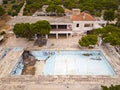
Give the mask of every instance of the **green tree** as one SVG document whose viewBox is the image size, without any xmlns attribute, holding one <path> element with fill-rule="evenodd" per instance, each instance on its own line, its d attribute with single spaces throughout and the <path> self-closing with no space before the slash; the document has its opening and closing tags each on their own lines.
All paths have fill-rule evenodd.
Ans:
<svg viewBox="0 0 120 90">
<path fill-rule="evenodd" d="M 57 6 L 56 9 L 56 13 L 59 14 L 64 14 L 65 13 L 63 8 L 61 6 Z"/>
<path fill-rule="evenodd" d="M 112 9 L 110 10 L 106 10 L 104 13 L 104 17 L 103 15 L 104 20 L 107 20 L 109 24 L 109 21 L 111 21 L 115 19 L 115 13 Z"/>
<path fill-rule="evenodd" d="M 65 8 L 71 9 L 76 8 L 80 8 L 82 11 L 85 10 L 89 11 L 92 15 L 95 15 L 100 16 L 101 15 L 101 11 L 103 10 L 107 10 L 111 9 L 116 10 L 118 9 L 119 1 L 117 0 L 27 0 L 27 4 L 25 9 L 26 11 L 24 12 L 28 14 L 30 10 L 34 9 L 34 8 L 35 7 L 31 7 L 33 3 L 37 3 L 42 5 L 41 6 L 46 5 L 44 4 L 50 5 L 52 4 L 59 5 L 63 4 Z M 30 14 L 34 13 L 35 12 L 31 11 Z M 30 8 L 27 7 L 31 6 L 30 7 Z M 35 10 L 39 10 L 37 9 L 35 9 Z M 40 8 L 42 7 L 38 7 Z"/>
<path fill-rule="evenodd" d="M 15 24 L 14 26 L 13 33 L 14 31 L 15 35 L 20 36 L 22 37 L 24 33 L 23 34 L 22 28 L 23 30 L 23 23 L 19 24 Z"/>
<path fill-rule="evenodd" d="M 99 34 L 103 34 L 104 28 L 97 28 L 99 29 L 95 29 L 93 33 L 99 35 Z"/>
<path fill-rule="evenodd" d="M 120 21 L 117 21 L 116 26 L 120 28 Z"/>
<path fill-rule="evenodd" d="M 50 5 L 46 8 L 46 10 L 47 12 L 54 13 L 58 15 L 60 15 L 64 14 L 64 10 L 61 6 L 53 4 L 52 4 Z"/>
<path fill-rule="evenodd" d="M 31 26 L 31 24 L 27 23 L 25 23 L 24 26 L 24 37 L 30 40 L 35 34 L 32 29 Z"/>
<path fill-rule="evenodd" d="M 119 47 L 120 43 L 120 29 L 117 27 L 111 25 L 107 25 L 107 26 L 101 29 L 98 29 L 94 30 L 94 34 L 98 34 L 96 35 L 101 34 L 103 39 L 103 40 L 105 43 L 109 43 L 114 46 L 118 45 Z"/>
<path fill-rule="evenodd" d="M 24 9 L 24 13 L 22 14 L 27 15 L 31 15 L 37 11 L 37 10 L 41 9 L 43 5 L 48 4 L 48 0 L 26 0 L 26 5 Z"/>
<path fill-rule="evenodd" d="M 81 46 L 88 47 L 90 45 L 95 45 L 97 43 L 98 39 L 97 40 L 97 35 L 87 35 L 83 37 L 79 40 L 79 45 Z"/>
<path fill-rule="evenodd" d="M 117 10 L 118 9 L 118 5 L 115 1 L 109 0 L 105 0 L 102 2 L 104 7 L 105 7 L 106 10 L 111 10 L 109 9 Z"/>
<path fill-rule="evenodd" d="M 116 15 L 117 21 L 116 26 L 120 28 L 120 10 L 116 12 L 118 13 Z"/>
<path fill-rule="evenodd" d="M 86 7 L 85 5 L 82 9 L 82 11 L 87 11 L 93 15 L 95 14 L 94 9 L 94 7 L 86 5 Z"/>
<path fill-rule="evenodd" d="M 75 4 L 75 0 L 64 0 L 64 3 L 63 4 L 66 8 L 71 9 L 76 7 L 78 5 Z"/>
<path fill-rule="evenodd" d="M 20 24 L 16 24 L 14 27 L 13 31 L 15 34 L 15 35 L 26 38 L 31 39 L 34 34 L 31 29 L 30 26 L 30 24 L 28 23 L 22 23 Z"/>
<path fill-rule="evenodd" d="M 46 9 L 46 13 L 47 12 L 55 13 L 56 9 L 56 5 L 54 4 L 49 5 Z"/>
<path fill-rule="evenodd" d="M 0 17 L 4 15 L 5 13 L 5 11 L 2 7 L 1 5 L 0 8 Z"/>
<path fill-rule="evenodd" d="M 51 0 L 50 3 L 50 4 L 61 5 L 62 3 L 62 1 L 60 0 Z"/>
<path fill-rule="evenodd" d="M 120 90 L 120 85 L 112 85 L 109 87 L 105 86 L 101 86 L 102 88 L 102 90 Z"/>
<path fill-rule="evenodd" d="M 25 38 L 30 39 L 36 34 L 45 35 L 50 33 L 51 27 L 48 21 L 42 20 L 44 21 L 39 21 L 35 23 L 31 24 L 27 23 L 15 24 L 13 31 L 15 34 L 16 35 L 20 37 L 21 37 Z"/>
<path fill-rule="evenodd" d="M 88 11 L 93 15 L 97 16 L 101 16 L 101 11 L 104 10 L 108 10 L 112 9 L 113 10 L 117 10 L 118 8 L 118 2 L 117 4 L 115 0 L 79 0 L 79 4 L 77 5 L 76 6 L 76 7 L 79 6 L 79 7 L 82 11 L 86 11 L 87 10 Z M 73 1 L 72 3 L 74 3 Z"/>
<path fill-rule="evenodd" d="M 50 33 L 51 27 L 50 23 L 48 21 L 44 20 L 43 21 L 39 21 L 35 23 L 35 31 L 36 29 L 35 33 L 38 34 L 45 35 Z"/>
</svg>

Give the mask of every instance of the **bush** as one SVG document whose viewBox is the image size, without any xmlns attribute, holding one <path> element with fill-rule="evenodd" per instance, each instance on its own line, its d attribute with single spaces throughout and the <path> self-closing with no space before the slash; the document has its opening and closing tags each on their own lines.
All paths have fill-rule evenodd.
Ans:
<svg viewBox="0 0 120 90">
<path fill-rule="evenodd" d="M 119 45 L 120 45 L 120 29 L 119 28 L 112 25 L 107 25 L 106 27 L 99 29 L 94 30 L 94 34 L 100 35 L 99 34 L 102 36 L 103 40 L 105 43 L 109 43 L 114 46 Z"/>
<path fill-rule="evenodd" d="M 97 42 L 97 35 L 87 35 L 83 37 L 79 40 L 79 45 L 81 46 L 88 47 L 90 45 L 95 45 Z"/>
<path fill-rule="evenodd" d="M 12 5 L 12 9 L 16 9 L 18 6 L 19 5 Z"/>
<path fill-rule="evenodd" d="M 11 4 L 15 3 L 15 0 L 11 0 Z"/>
<path fill-rule="evenodd" d="M 8 15 L 11 15 L 12 10 L 10 8 L 8 11 Z"/>
<path fill-rule="evenodd" d="M 109 87 L 105 86 L 101 86 L 102 88 L 102 90 L 120 90 L 120 85 L 114 85 L 116 86 L 112 85 Z"/>
<path fill-rule="evenodd" d="M 37 2 L 39 1 L 33 1 L 35 0 L 31 1 L 33 0 L 27 0 L 27 3 L 25 8 L 24 9 L 24 15 L 31 15 L 37 11 L 38 9 L 42 7 L 42 2 L 44 1 Z"/>
<path fill-rule="evenodd" d="M 15 34 L 17 36 L 30 39 L 36 34 L 45 35 L 50 33 L 51 27 L 49 22 L 44 20 L 43 21 L 39 21 L 35 23 L 31 24 L 27 23 L 15 24 L 14 27 L 13 31 Z"/>
</svg>

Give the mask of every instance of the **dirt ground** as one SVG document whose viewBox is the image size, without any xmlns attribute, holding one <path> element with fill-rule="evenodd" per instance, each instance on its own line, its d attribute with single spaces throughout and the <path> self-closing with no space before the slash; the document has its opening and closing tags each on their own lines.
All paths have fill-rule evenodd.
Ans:
<svg viewBox="0 0 120 90">
<path fill-rule="evenodd" d="M 10 16 L 6 16 L 6 15 L 2 17 L 0 21 L 0 31 L 3 30 L 9 30 L 10 26 L 7 24 L 5 23 L 7 22 L 12 18 Z"/>
</svg>

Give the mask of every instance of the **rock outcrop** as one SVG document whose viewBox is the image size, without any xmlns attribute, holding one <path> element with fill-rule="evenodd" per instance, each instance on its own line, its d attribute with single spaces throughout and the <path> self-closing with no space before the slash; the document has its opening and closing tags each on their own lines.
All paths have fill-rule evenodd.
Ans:
<svg viewBox="0 0 120 90">
<path fill-rule="evenodd" d="M 23 59 L 24 69 L 22 71 L 22 75 L 34 75 L 35 73 L 35 67 L 36 61 L 37 61 L 33 55 L 31 55 L 29 51 L 25 51 L 23 54 Z"/>
</svg>

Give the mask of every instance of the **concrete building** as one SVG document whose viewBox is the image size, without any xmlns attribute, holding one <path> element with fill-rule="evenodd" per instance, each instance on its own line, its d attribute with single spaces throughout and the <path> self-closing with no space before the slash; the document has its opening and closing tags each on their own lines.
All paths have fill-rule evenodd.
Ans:
<svg viewBox="0 0 120 90">
<path fill-rule="evenodd" d="M 79 34 L 81 34 L 79 35 L 84 34 L 94 29 L 99 28 L 103 28 L 101 27 L 106 25 L 106 21 L 98 20 L 97 20 L 92 16 L 89 14 L 85 12 L 81 12 L 80 9 L 73 9 L 72 14 L 73 15 L 59 17 L 57 16 L 24 16 L 18 17 L 20 16 L 15 17 L 9 22 L 8 23 L 13 26 L 17 23 L 34 23 L 40 20 L 46 20 L 50 22 L 52 29 L 50 33 L 51 34 L 57 35 L 56 36 L 56 38 L 59 38 L 59 35 L 64 34 L 65 34 L 67 38 L 70 35 Z M 46 38 L 48 38 L 48 35 L 46 35 Z"/>
</svg>

